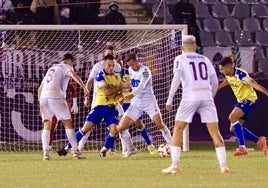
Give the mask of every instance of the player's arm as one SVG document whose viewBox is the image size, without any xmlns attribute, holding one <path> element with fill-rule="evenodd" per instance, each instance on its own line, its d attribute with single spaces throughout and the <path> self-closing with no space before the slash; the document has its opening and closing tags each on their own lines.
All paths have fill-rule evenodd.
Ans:
<svg viewBox="0 0 268 188">
<path fill-rule="evenodd" d="M 214 98 L 217 92 L 218 88 L 218 79 L 216 74 L 213 74 L 210 79 L 211 79 L 212 94 L 213 98 Z"/>
<path fill-rule="evenodd" d="M 130 87 L 130 83 L 126 82 L 123 82 L 122 84 L 118 86 L 110 87 L 108 85 L 104 84 L 102 84 L 101 88 L 105 95 L 108 96 L 119 93 L 120 92 L 124 89 L 129 89 Z"/>
<path fill-rule="evenodd" d="M 249 85 L 253 87 L 255 89 L 263 93 L 268 96 L 268 90 L 261 85 L 256 82 L 256 81 L 252 79 L 249 83 Z"/>
<path fill-rule="evenodd" d="M 70 91 L 72 95 L 72 104 L 71 111 L 73 114 L 77 114 L 78 112 L 77 97 L 77 93 L 74 85 L 71 80 L 70 80 L 68 84 L 68 88 Z"/>
<path fill-rule="evenodd" d="M 121 84 L 117 86 L 118 85 L 115 85 L 111 86 L 106 83 L 104 78 L 103 78 L 102 74 L 99 74 L 96 78 L 97 84 L 100 89 L 101 87 L 101 89 L 105 95 L 106 96 L 108 96 L 119 93 L 120 92 L 124 89 L 126 89 L 130 88 L 130 83 L 128 82 L 123 82 L 121 79 Z"/>
<path fill-rule="evenodd" d="M 225 87 L 229 85 L 228 81 L 227 80 L 226 78 L 223 82 L 218 85 L 217 91 L 218 91 Z"/>
<path fill-rule="evenodd" d="M 174 76 L 172 80 L 171 87 L 170 89 L 168 98 L 166 104 L 166 108 L 169 112 L 172 108 L 172 102 L 176 92 L 178 90 L 180 83 L 181 78 L 180 74 L 181 75 L 180 71 L 175 71 L 174 74 Z"/>
<path fill-rule="evenodd" d="M 86 97 L 89 96 L 89 92 L 85 85 L 84 84 L 79 76 L 72 70 L 70 70 L 69 72 L 68 70 L 68 75 L 77 83 L 78 83 L 81 88 L 83 88 L 84 92 L 84 94 Z"/>
<path fill-rule="evenodd" d="M 97 67 L 96 69 L 96 64 L 95 64 L 92 69 L 89 76 L 87 81 L 86 84 L 86 88 L 88 89 L 89 93 L 90 93 L 94 83 L 95 76 L 96 76 L 98 72 L 96 71 Z M 84 105 L 85 107 L 89 107 L 90 105 L 90 99 L 89 97 L 85 97 Z"/>
<path fill-rule="evenodd" d="M 42 82 L 38 89 L 38 100 L 39 102 L 40 98 L 43 86 L 43 82 Z"/>
</svg>

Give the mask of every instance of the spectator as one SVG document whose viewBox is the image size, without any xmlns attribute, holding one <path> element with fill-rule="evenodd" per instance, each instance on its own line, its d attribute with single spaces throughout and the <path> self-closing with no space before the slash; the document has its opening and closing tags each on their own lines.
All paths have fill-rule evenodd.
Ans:
<svg viewBox="0 0 268 188">
<path fill-rule="evenodd" d="M 196 23 L 196 13 L 193 4 L 189 3 L 189 0 L 179 0 L 181 1 L 174 5 L 172 10 L 173 22 L 175 24 L 187 24 L 188 26 L 188 34 L 190 35 L 194 35 L 196 38 L 196 43 L 198 47 L 201 47 L 201 42 L 199 33 L 199 29 Z"/>
<path fill-rule="evenodd" d="M 72 5 L 71 7 L 70 5 L 70 24 L 98 24 L 98 17 L 100 5 L 100 0 L 69 0 Z"/>
<path fill-rule="evenodd" d="M 25 8 L 25 0 L 17 0 L 16 3 L 16 8 L 14 12 L 11 17 L 11 21 L 15 24 L 21 25 L 22 24 L 31 24 L 32 22 L 32 14 L 29 8 Z"/>
<path fill-rule="evenodd" d="M 14 11 L 14 8 L 11 0 L 0 0 L 0 10 L 3 10 L 7 12 L 5 13 L 8 19 L 9 19 L 11 15 Z"/>
<path fill-rule="evenodd" d="M 31 5 L 30 9 L 34 14 L 34 23 L 37 24 L 60 24 L 60 19 L 58 6 L 57 5 L 56 0 L 33 0 Z"/>
<path fill-rule="evenodd" d="M 8 24 L 12 24 L 12 22 L 8 20 L 8 12 L 4 10 L 0 10 L 0 23 L 1 25 Z"/>
<path fill-rule="evenodd" d="M 109 7 L 110 11 L 109 13 L 105 15 L 105 24 L 116 25 L 122 25 L 126 24 L 126 21 L 124 16 L 118 11 L 119 7 L 117 3 L 116 2 L 112 2 Z"/>
</svg>

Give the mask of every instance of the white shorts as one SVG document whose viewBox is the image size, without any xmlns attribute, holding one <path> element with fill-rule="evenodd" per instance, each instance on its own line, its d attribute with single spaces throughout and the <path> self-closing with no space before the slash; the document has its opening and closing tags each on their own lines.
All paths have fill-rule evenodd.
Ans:
<svg viewBox="0 0 268 188">
<path fill-rule="evenodd" d="M 153 101 L 144 102 L 143 100 L 143 103 L 139 105 L 133 104 L 131 103 L 129 107 L 125 113 L 125 115 L 132 119 L 134 121 L 135 121 L 141 117 L 144 111 L 145 112 L 146 112 L 152 120 L 155 115 L 160 114 L 160 110 L 158 106 L 157 102 L 151 102 Z"/>
<path fill-rule="evenodd" d="M 42 117 L 42 121 L 47 120 L 52 120 L 52 116 L 56 116 L 57 120 L 67 120 L 71 119 L 71 114 L 67 103 L 65 99 L 41 99 L 40 102 L 40 110 Z"/>
<path fill-rule="evenodd" d="M 177 121 L 181 121 L 189 123 L 193 122 L 192 121 L 192 119 L 195 113 L 199 113 L 200 114 L 202 123 L 211 123 L 218 122 L 218 117 L 216 107 L 214 101 L 211 101 L 207 100 L 205 101 L 181 101 L 181 102 L 178 109 L 175 120 Z"/>
</svg>

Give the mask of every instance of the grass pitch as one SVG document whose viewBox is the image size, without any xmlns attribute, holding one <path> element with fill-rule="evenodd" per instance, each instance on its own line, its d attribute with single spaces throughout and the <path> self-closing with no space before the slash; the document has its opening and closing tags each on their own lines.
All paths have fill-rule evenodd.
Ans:
<svg viewBox="0 0 268 188">
<path fill-rule="evenodd" d="M 227 143 L 227 157 L 228 165 L 231 171 L 229 174 L 220 174 L 220 172 L 215 152 L 211 143 L 195 143 L 191 145 L 192 150 L 189 152 L 183 152 L 180 165 L 180 173 L 175 175 L 165 175 L 161 174 L 161 170 L 169 166 L 171 162 L 171 157 L 162 158 L 157 155 L 153 156 L 146 152 L 140 152 L 128 158 L 122 158 L 119 153 L 113 156 L 108 156 L 104 159 L 100 158 L 97 153 L 85 153 L 87 160 L 73 160 L 71 154 L 65 157 L 59 157 L 53 152 L 51 161 L 42 161 L 42 152 L 32 153 L 21 153 L 15 152 L 11 153 L 3 152 L 0 153 L 0 188 L 19 187 L 19 188 L 50 187 L 74 187 L 80 188 L 84 187 L 91 188 L 97 188 L 101 187 L 110 188 L 135 188 L 180 187 L 184 188 L 189 187 L 220 188 L 224 187 L 243 188 L 263 188 L 268 187 L 268 156 L 264 157 L 260 151 L 255 149 L 255 151 L 250 153 L 246 156 L 234 157 L 232 154 L 236 145 Z"/>
</svg>

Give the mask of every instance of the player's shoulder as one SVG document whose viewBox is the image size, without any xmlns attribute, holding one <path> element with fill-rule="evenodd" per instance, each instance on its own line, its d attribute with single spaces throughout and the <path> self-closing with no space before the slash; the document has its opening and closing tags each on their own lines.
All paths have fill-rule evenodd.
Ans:
<svg viewBox="0 0 268 188">
<path fill-rule="evenodd" d="M 248 75 L 247 71 L 241 68 L 237 68 L 236 66 L 235 71 L 235 75 L 236 75 L 240 78 L 238 79 L 243 79 L 243 78 L 248 76 Z"/>
<path fill-rule="evenodd" d="M 102 61 L 98 62 L 97 63 L 93 65 L 92 70 L 95 69 L 93 70 L 102 69 Z"/>
<path fill-rule="evenodd" d="M 120 64 L 115 61 L 114 71 L 116 72 L 120 72 L 122 69 Z"/>
<path fill-rule="evenodd" d="M 106 74 L 104 70 L 101 70 L 101 71 L 97 73 L 96 77 L 96 81 L 100 81 L 104 80 L 104 78 Z"/>
<path fill-rule="evenodd" d="M 53 67 L 57 69 L 58 69 L 63 72 L 67 72 L 73 70 L 73 67 L 69 65 L 63 63 L 59 63 L 61 64 L 58 64 L 52 67 L 53 69 Z"/>
<path fill-rule="evenodd" d="M 146 65 L 141 65 L 140 71 L 143 77 L 148 78 L 150 74 L 151 71 L 150 71 L 149 67 L 145 66 Z"/>
</svg>

